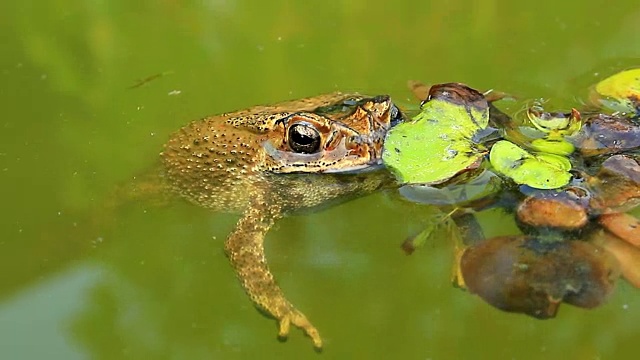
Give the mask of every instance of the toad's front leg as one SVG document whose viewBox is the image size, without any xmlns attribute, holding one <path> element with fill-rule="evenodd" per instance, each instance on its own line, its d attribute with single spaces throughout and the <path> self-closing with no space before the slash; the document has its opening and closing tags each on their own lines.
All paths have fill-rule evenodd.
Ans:
<svg viewBox="0 0 640 360">
<path fill-rule="evenodd" d="M 317 329 L 309 322 L 305 315 L 296 309 L 285 297 L 282 291 L 276 283 L 273 276 L 268 267 L 265 256 L 263 244 L 265 236 L 271 226 L 282 215 L 278 206 L 251 206 L 243 215 L 232 232 L 227 239 L 225 245 L 225 250 L 245 290 L 250 297 L 255 306 L 277 320 L 279 324 L 279 336 L 286 339 L 291 324 L 302 329 L 312 340 L 316 349 L 321 349 L 322 341 Z"/>
</svg>

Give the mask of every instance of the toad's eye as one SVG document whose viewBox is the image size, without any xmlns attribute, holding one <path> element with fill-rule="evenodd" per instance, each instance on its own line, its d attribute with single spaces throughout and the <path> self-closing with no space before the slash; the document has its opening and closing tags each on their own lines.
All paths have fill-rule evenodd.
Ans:
<svg viewBox="0 0 640 360">
<path fill-rule="evenodd" d="M 288 131 L 289 147 L 294 151 L 298 153 L 304 153 L 309 154 L 318 152 L 320 148 L 320 134 L 316 128 L 309 124 L 299 123 L 291 126 Z"/>
</svg>

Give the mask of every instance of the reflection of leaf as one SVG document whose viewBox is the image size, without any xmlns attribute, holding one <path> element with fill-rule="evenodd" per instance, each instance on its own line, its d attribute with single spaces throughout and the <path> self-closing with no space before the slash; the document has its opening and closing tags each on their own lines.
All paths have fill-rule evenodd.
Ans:
<svg viewBox="0 0 640 360">
<path fill-rule="evenodd" d="M 460 264 L 461 274 L 470 293 L 476 294 L 489 304 L 501 310 L 526 314 L 540 319 L 553 318 L 562 302 L 585 308 L 593 308 L 602 304 L 611 296 L 620 273 L 616 259 L 609 253 L 586 241 L 568 241 L 548 242 L 544 239 L 523 235 L 494 237 L 470 247 L 462 254 Z"/>
<path fill-rule="evenodd" d="M 496 171 L 510 178 L 518 184 L 523 184 L 540 189 L 553 189 L 561 187 L 569 183 L 572 175 L 567 171 L 571 169 L 571 165 L 568 159 L 558 155 L 546 153 L 542 153 L 535 155 L 530 154 L 525 150 L 510 142 L 502 140 L 493 145 L 490 154 L 490 162 Z"/>
<path fill-rule="evenodd" d="M 617 73 L 609 77 L 598 83 L 595 87 L 593 96 L 595 101 L 612 110 L 630 113 L 640 113 L 640 68 L 636 68 Z"/>
<path fill-rule="evenodd" d="M 411 122 L 400 124 L 389 131 L 385 140 L 385 148 L 382 161 L 396 174 L 400 181 L 407 183 L 434 184 L 443 183 L 462 171 L 477 168 L 486 151 L 483 146 L 473 141 L 474 134 L 487 127 L 489 116 L 488 104 L 480 93 L 461 84 L 445 84 L 432 87 L 430 91 L 430 99 L 423 104 L 421 112 Z"/>
<path fill-rule="evenodd" d="M 449 183 L 443 187 L 437 187 L 420 184 L 409 184 L 402 186 L 399 190 L 401 195 L 412 202 L 436 205 L 447 205 L 462 206 L 490 196 L 500 191 L 502 184 L 502 179 L 493 172 L 484 170 L 480 173 L 475 173 L 466 180 L 464 175 L 457 177 L 453 183 Z"/>
</svg>

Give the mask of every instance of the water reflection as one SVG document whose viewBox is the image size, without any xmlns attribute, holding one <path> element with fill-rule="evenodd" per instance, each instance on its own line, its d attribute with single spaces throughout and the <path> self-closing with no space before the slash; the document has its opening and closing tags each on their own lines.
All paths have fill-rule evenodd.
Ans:
<svg viewBox="0 0 640 360">
<path fill-rule="evenodd" d="M 493 306 L 506 311 L 523 313 L 542 319 L 555 317 L 559 306 L 562 302 L 585 308 L 593 308 L 606 302 L 614 289 L 620 273 L 619 265 L 612 254 L 590 243 L 578 241 L 548 241 L 544 239 L 522 235 L 495 237 L 466 248 L 460 258 L 460 273 L 463 284 L 470 292 L 476 294 Z"/>
<path fill-rule="evenodd" d="M 222 242 L 237 219 L 202 211 L 178 204 L 158 211 L 142 203 L 118 212 L 98 230 L 84 223 L 113 189 L 152 164 L 168 134 L 191 120 L 210 114 L 336 90 L 370 93 L 387 92 L 398 99 L 409 98 L 403 83 L 414 77 L 432 82 L 463 81 L 483 89 L 498 88 L 518 95 L 553 96 L 564 106 L 575 106 L 575 94 L 600 74 L 638 63 L 639 9 L 636 1 L 621 1 L 607 8 L 598 3 L 542 2 L 534 13 L 529 2 L 491 1 L 468 6 L 460 2 L 427 2 L 420 4 L 362 1 L 337 3 L 212 1 L 185 3 L 173 1 L 74 1 L 50 0 L 38 2 L 0 1 L 2 43 L 0 60 L 3 115 L 0 155 L 2 207 L 0 253 L 3 275 L 0 281 L 0 346 L 4 358 L 132 358 L 142 355 L 159 358 L 318 358 L 298 332 L 284 345 L 275 341 L 273 325 L 258 316 L 247 302 L 222 252 Z M 436 240 L 407 259 L 393 242 L 418 226 L 420 210 L 390 205 L 383 196 L 376 196 L 309 216 L 285 220 L 270 238 L 270 259 L 283 287 L 319 321 L 327 340 L 326 358 L 464 358 L 483 356 L 501 358 L 628 358 L 636 355 L 640 299 L 631 288 L 620 285 L 610 304 L 587 314 L 567 306 L 558 322 L 542 322 L 502 313 L 449 287 L 450 243 Z M 516 228 L 495 213 L 479 215 L 488 238 Z M 171 69 L 175 73 L 127 91 L 139 79 Z M 182 95 L 168 95 L 177 88 Z"/>
</svg>

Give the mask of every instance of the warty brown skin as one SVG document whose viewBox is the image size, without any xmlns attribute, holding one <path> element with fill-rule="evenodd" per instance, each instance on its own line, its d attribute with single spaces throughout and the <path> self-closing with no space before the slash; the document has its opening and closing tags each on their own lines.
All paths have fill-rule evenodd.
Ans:
<svg viewBox="0 0 640 360">
<path fill-rule="evenodd" d="M 266 234 L 275 221 L 285 215 L 307 209 L 313 209 L 367 194 L 392 183 L 392 177 L 380 165 L 384 135 L 391 124 L 402 120 L 403 116 L 385 95 L 367 99 L 360 95 L 333 93 L 312 98 L 297 100 L 270 106 L 257 106 L 246 110 L 205 118 L 185 126 L 171 137 L 161 155 L 167 180 L 175 191 L 193 203 L 217 211 L 243 213 L 241 218 L 225 242 L 225 250 L 244 288 L 255 305 L 279 321 L 279 336 L 286 337 L 291 324 L 302 329 L 312 340 L 316 348 L 322 348 L 322 340 L 317 330 L 304 315 L 290 303 L 276 283 L 265 258 L 263 243 Z"/>
</svg>

